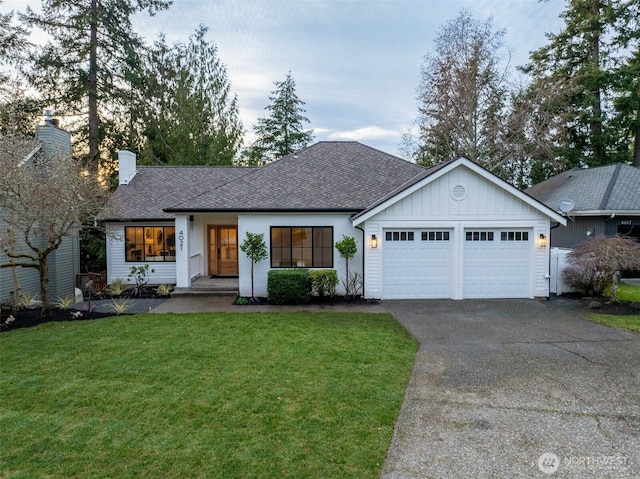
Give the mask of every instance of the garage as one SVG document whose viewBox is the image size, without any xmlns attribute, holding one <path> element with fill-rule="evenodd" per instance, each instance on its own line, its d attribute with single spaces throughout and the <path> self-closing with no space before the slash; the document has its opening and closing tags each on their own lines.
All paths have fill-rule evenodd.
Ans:
<svg viewBox="0 0 640 479">
<path fill-rule="evenodd" d="M 549 249 L 548 240 L 551 229 L 566 225 L 566 218 L 464 157 L 448 163 L 431 168 L 368 208 L 352 217 L 352 225 L 362 230 L 364 294 L 365 298 L 397 299 L 450 298 L 456 300 L 476 298 L 532 298 L 549 296 Z"/>
<path fill-rule="evenodd" d="M 384 244 L 383 265 L 385 273 L 383 284 L 384 297 L 388 299 L 425 298 L 450 298 L 452 294 L 452 276 L 453 230 L 432 229 L 416 230 L 384 230 L 383 239 Z"/>
<path fill-rule="evenodd" d="M 463 272 L 463 298 L 530 298 L 531 279 L 532 232 L 527 229 L 488 229 L 466 229 L 464 233 Z"/>
</svg>

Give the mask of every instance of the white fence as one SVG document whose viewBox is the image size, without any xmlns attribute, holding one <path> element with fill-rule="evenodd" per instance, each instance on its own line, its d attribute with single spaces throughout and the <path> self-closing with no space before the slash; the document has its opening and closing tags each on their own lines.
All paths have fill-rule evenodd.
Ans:
<svg viewBox="0 0 640 479">
<path fill-rule="evenodd" d="M 577 291 L 564 280 L 562 272 L 568 266 L 567 254 L 573 250 L 569 249 L 553 247 L 550 252 L 550 293 L 560 294 Z"/>
</svg>

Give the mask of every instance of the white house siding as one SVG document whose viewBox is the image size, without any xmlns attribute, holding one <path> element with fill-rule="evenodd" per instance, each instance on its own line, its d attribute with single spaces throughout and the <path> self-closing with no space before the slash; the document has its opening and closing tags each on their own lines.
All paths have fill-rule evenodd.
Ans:
<svg viewBox="0 0 640 479">
<path fill-rule="evenodd" d="M 284 213 L 276 214 L 245 213 L 238 215 L 238 238 L 240 245 L 246 236 L 246 232 L 257 234 L 263 233 L 267 249 L 270 255 L 270 226 L 277 226 L 333 226 L 333 239 L 334 243 L 342 240 L 343 235 L 350 236 L 356 239 L 358 251 L 356 255 L 349 263 L 350 272 L 362 272 L 363 231 L 352 226 L 349 214 L 323 213 L 293 214 Z M 267 276 L 272 261 L 270 257 L 254 266 L 254 295 L 259 296 L 267 296 Z M 239 280 L 240 296 L 251 296 L 251 262 L 244 253 L 239 252 Z M 333 268 L 337 270 L 340 281 L 337 294 L 344 294 L 342 280 L 345 276 L 345 261 L 334 247 Z"/>
<path fill-rule="evenodd" d="M 174 222 L 150 222 L 138 223 L 134 222 L 128 223 L 106 223 L 106 230 L 107 277 L 107 283 L 110 283 L 117 279 L 122 279 L 126 282 L 133 282 L 133 279 L 127 280 L 132 266 L 142 266 L 149 263 L 149 283 L 154 284 L 161 284 L 165 283 L 174 284 L 176 281 L 176 262 L 126 262 L 125 257 L 125 227 L 148 226 L 173 226 Z"/>
<path fill-rule="evenodd" d="M 549 235 L 549 218 L 540 211 L 506 190 L 466 167 L 462 165 L 421 186 L 417 185 L 408 195 L 366 219 L 364 226 L 368 243 L 374 233 L 378 239 L 378 247 L 374 250 L 367 245 L 365 269 L 365 298 L 387 298 L 383 286 L 385 245 L 384 234 L 386 230 L 448 230 L 452 232 L 452 244 L 453 250 L 451 280 L 452 287 L 451 294 L 443 296 L 458 299 L 464 299 L 464 253 L 465 231 L 470 229 L 477 230 L 489 229 L 498 230 L 526 230 L 530 232 L 530 283 L 526 297 L 545 297 L 549 295 L 548 272 L 548 245 L 544 248 L 537 247 L 537 238 L 542 234 Z M 454 188 L 460 186 L 464 187 L 464 195 Z"/>
</svg>

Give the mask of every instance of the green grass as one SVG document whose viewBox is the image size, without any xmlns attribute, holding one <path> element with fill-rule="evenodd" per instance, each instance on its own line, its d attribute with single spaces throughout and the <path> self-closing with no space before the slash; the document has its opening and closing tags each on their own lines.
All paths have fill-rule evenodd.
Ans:
<svg viewBox="0 0 640 479">
<path fill-rule="evenodd" d="M 640 315 L 614 315 L 590 313 L 586 316 L 590 321 L 614 328 L 623 329 L 638 332 L 640 332 Z M 640 286 L 620 283 L 617 295 L 618 301 L 640 302 Z M 610 295 L 610 290 L 604 294 Z"/>
<path fill-rule="evenodd" d="M 590 321 L 598 323 L 607 326 L 620 329 L 624 329 L 640 333 L 640 315 L 613 315 L 589 313 L 587 317 Z"/>
<path fill-rule="evenodd" d="M 89 322 L 51 323 L 1 334 L 0 340 L 2 372 L 0 378 L 0 478 L 320 478 L 377 477 L 384 461 L 418 344 L 387 314 L 247 314 L 144 315 L 112 318 Z"/>
<path fill-rule="evenodd" d="M 621 301 L 640 302 L 640 286 L 624 283 L 620 283 L 617 293 L 617 300 Z"/>
</svg>

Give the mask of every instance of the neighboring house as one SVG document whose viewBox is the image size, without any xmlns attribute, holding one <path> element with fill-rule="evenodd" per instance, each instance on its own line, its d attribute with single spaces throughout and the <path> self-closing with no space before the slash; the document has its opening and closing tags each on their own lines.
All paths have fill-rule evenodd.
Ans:
<svg viewBox="0 0 640 479">
<path fill-rule="evenodd" d="M 57 126 L 57 122 L 48 114 L 43 124 L 36 127 L 35 140 L 29 139 L 5 138 L 0 139 L 0 169 L 5 162 L 17 162 L 22 165 L 26 165 L 46 159 L 57 153 L 70 154 L 71 150 L 70 134 Z M 51 298 L 60 297 L 75 293 L 75 279 L 80 270 L 79 240 L 78 235 L 64 239 L 59 248 L 48 256 L 49 280 L 49 293 Z M 38 270 L 34 268 L 16 267 L 21 291 L 36 297 L 40 292 L 40 284 Z M 15 287 L 11 267 L 0 268 L 0 301 L 11 301 L 15 294 Z M 9 260 L 0 248 L 0 264 L 5 264 Z M 33 252 L 24 244 L 22 248 L 25 252 Z M 6 228 L 6 224 L 0 222 L 0 228 Z"/>
<path fill-rule="evenodd" d="M 640 241 L 640 168 L 622 164 L 616 164 L 586 169 L 576 168 L 569 170 L 533 186 L 526 190 L 528 194 L 569 218 L 566 228 L 553 228 L 550 235 L 551 247 L 572 248 L 592 237 L 600 235 L 612 236 L 619 235 L 628 235 Z"/>
<path fill-rule="evenodd" d="M 266 296 L 268 270 L 283 268 L 333 268 L 344 278 L 345 262 L 333 245 L 345 235 L 356 238 L 359 253 L 350 262 L 350 270 L 363 274 L 365 298 L 529 298 L 549 296 L 549 248 L 546 241 L 552 223 L 566 224 L 562 216 L 464 157 L 427 169 L 356 142 L 321 142 L 261 167 L 137 167 L 132 152 L 120 152 L 120 185 L 114 193 L 103 215 L 107 230 L 108 282 L 127 276 L 131 267 L 147 263 L 154 269 L 149 278 L 152 283 L 175 283 L 178 288 L 189 288 L 196 277 L 208 275 L 239 276 L 240 295 L 251 295 L 251 262 L 237 249 L 247 232 L 264 234 L 270 257 L 255 266 L 255 295 Z"/>
</svg>

